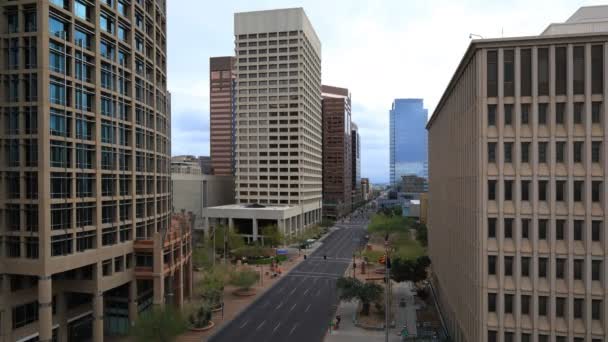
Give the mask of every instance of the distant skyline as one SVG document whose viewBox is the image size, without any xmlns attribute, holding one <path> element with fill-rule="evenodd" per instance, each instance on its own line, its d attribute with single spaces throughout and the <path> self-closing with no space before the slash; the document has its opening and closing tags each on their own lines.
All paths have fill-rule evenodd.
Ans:
<svg viewBox="0 0 608 342">
<path fill-rule="evenodd" d="M 470 32 L 487 37 L 538 35 L 549 23 L 565 21 L 579 6 L 601 4 L 601 1 L 530 1 L 518 0 L 509 2 L 476 0 L 456 3 L 448 0 L 407 2 L 395 0 L 377 1 L 348 0 L 324 1 L 273 0 L 216 2 L 180 0 L 168 2 L 168 87 L 172 94 L 172 154 L 209 155 L 209 57 L 234 55 L 233 16 L 234 12 L 293 7 L 303 7 L 316 30 L 322 43 L 322 83 L 350 88 L 352 95 L 352 119 L 357 123 L 361 137 L 362 177 L 369 177 L 372 183 L 389 183 L 389 111 L 394 98 L 422 98 L 430 116 L 468 46 Z"/>
</svg>

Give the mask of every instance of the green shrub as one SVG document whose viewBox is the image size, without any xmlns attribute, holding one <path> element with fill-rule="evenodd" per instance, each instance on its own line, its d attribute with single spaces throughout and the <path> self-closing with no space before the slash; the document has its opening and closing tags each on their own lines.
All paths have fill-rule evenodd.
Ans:
<svg viewBox="0 0 608 342">
<path fill-rule="evenodd" d="M 188 320 L 191 326 L 195 328 L 204 328 L 208 326 L 211 321 L 212 316 L 212 312 L 211 308 L 207 305 L 203 305 L 194 312 L 190 314 Z"/>
<path fill-rule="evenodd" d="M 139 316 L 131 330 L 131 335 L 139 342 L 167 342 L 174 341 L 176 337 L 187 330 L 187 322 L 184 318 L 179 310 L 176 310 L 169 306 L 162 307 L 154 307 L 146 312 L 142 312 Z"/>
<path fill-rule="evenodd" d="M 236 287 L 241 290 L 248 290 L 258 281 L 260 276 L 258 272 L 254 270 L 246 269 L 242 269 L 244 270 L 237 271 L 232 274 L 230 280 L 230 284 Z"/>
</svg>

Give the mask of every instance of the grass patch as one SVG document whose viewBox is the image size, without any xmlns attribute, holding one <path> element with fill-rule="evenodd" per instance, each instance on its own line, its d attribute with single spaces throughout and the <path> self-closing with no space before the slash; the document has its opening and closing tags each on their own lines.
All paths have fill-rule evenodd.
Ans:
<svg viewBox="0 0 608 342">
<path fill-rule="evenodd" d="M 372 217 L 370 222 L 368 226 L 368 230 L 373 233 L 380 233 L 384 234 L 389 233 L 395 233 L 406 232 L 413 227 L 414 222 L 412 219 L 401 216 L 393 215 L 390 216 L 382 214 L 376 214 L 372 216 Z"/>
<path fill-rule="evenodd" d="M 367 258 L 368 261 L 374 263 L 378 263 L 378 259 L 385 254 L 383 250 L 366 250 L 364 251 L 363 251 L 362 255 Z"/>
<path fill-rule="evenodd" d="M 269 258 L 247 260 L 247 263 L 251 265 L 267 265 L 272 263 L 273 257 L 269 257 Z M 283 262 L 287 260 L 289 258 L 288 257 L 284 255 L 280 255 L 275 258 L 277 258 L 279 262 Z"/>
</svg>

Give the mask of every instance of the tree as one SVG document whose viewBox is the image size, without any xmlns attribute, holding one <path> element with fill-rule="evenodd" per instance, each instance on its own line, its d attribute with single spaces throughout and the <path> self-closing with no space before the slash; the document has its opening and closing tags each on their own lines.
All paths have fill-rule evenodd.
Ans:
<svg viewBox="0 0 608 342">
<path fill-rule="evenodd" d="M 403 214 L 403 210 L 401 206 L 399 205 L 394 207 L 392 213 L 395 216 L 402 216 Z"/>
<path fill-rule="evenodd" d="M 249 290 L 259 279 L 259 274 L 256 270 L 244 269 L 239 271 L 235 271 L 230 278 L 230 284 L 236 287 L 240 290 Z"/>
<path fill-rule="evenodd" d="M 187 323 L 180 311 L 174 309 L 169 306 L 162 307 L 155 307 L 148 311 L 140 314 L 133 327 L 131 333 L 138 342 L 167 342 L 174 341 L 177 336 L 187 330 Z"/>
<path fill-rule="evenodd" d="M 188 320 L 192 327 L 197 328 L 204 328 L 208 327 L 211 321 L 212 316 L 212 312 L 211 308 L 207 305 L 204 304 L 196 310 L 190 314 Z"/>
<path fill-rule="evenodd" d="M 227 246 L 228 251 L 232 250 L 237 249 L 244 246 L 245 244 L 242 237 L 234 231 L 223 225 L 219 225 L 212 231 L 215 235 L 215 249 L 224 252 L 225 245 L 224 244 L 227 240 Z M 211 234 L 209 243 L 213 244 L 213 236 Z M 224 239 L 226 235 L 227 239 Z"/>
<path fill-rule="evenodd" d="M 339 298 L 342 300 L 350 301 L 357 298 L 362 304 L 362 315 L 369 315 L 370 307 L 370 303 L 378 301 L 382 297 L 383 289 L 380 285 L 373 283 L 364 283 L 355 278 L 346 277 L 342 277 L 337 280 L 336 286 L 339 292 Z"/>
<path fill-rule="evenodd" d="M 396 258 L 392 260 L 392 266 L 390 272 L 391 279 L 397 282 L 410 281 L 416 283 L 423 280 L 427 279 L 427 272 L 426 270 L 430 264 L 430 259 L 426 256 L 422 256 L 415 259 L 408 259 Z"/>
<path fill-rule="evenodd" d="M 276 247 L 282 244 L 284 240 L 284 236 L 282 232 L 278 229 L 277 225 L 269 225 L 262 228 L 262 234 L 264 237 L 264 243 L 267 244 L 272 247 Z"/>
<path fill-rule="evenodd" d="M 192 255 L 192 259 L 193 263 L 196 268 L 207 269 L 211 267 L 212 265 L 212 261 L 209 255 L 210 251 L 210 249 L 208 250 L 207 248 L 203 247 L 195 247 L 193 250 Z"/>
<path fill-rule="evenodd" d="M 416 227 L 416 239 L 425 247 L 429 246 L 428 245 L 428 232 L 427 228 L 425 224 L 417 224 Z"/>
</svg>

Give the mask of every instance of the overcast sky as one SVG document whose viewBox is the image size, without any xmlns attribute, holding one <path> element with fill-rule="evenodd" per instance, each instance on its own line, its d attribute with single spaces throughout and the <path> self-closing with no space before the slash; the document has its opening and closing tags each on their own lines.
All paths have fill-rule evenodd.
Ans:
<svg viewBox="0 0 608 342">
<path fill-rule="evenodd" d="M 371 178 L 372 182 L 387 182 L 389 175 L 389 145 L 388 112 L 394 98 L 423 98 L 430 116 L 469 43 L 469 32 L 488 38 L 528 35 L 538 35 L 550 22 L 563 22 L 580 6 L 597 4 L 601 1 L 531 0 L 502 1 L 366 0 L 223 0 L 168 0 L 168 82 L 172 97 L 172 154 L 209 155 L 209 86 L 208 82 L 209 56 L 234 55 L 233 34 L 233 12 L 292 7 L 304 8 L 322 43 L 322 84 L 349 88 L 352 94 L 352 117 L 359 127 L 362 145 L 362 176 Z"/>
</svg>

